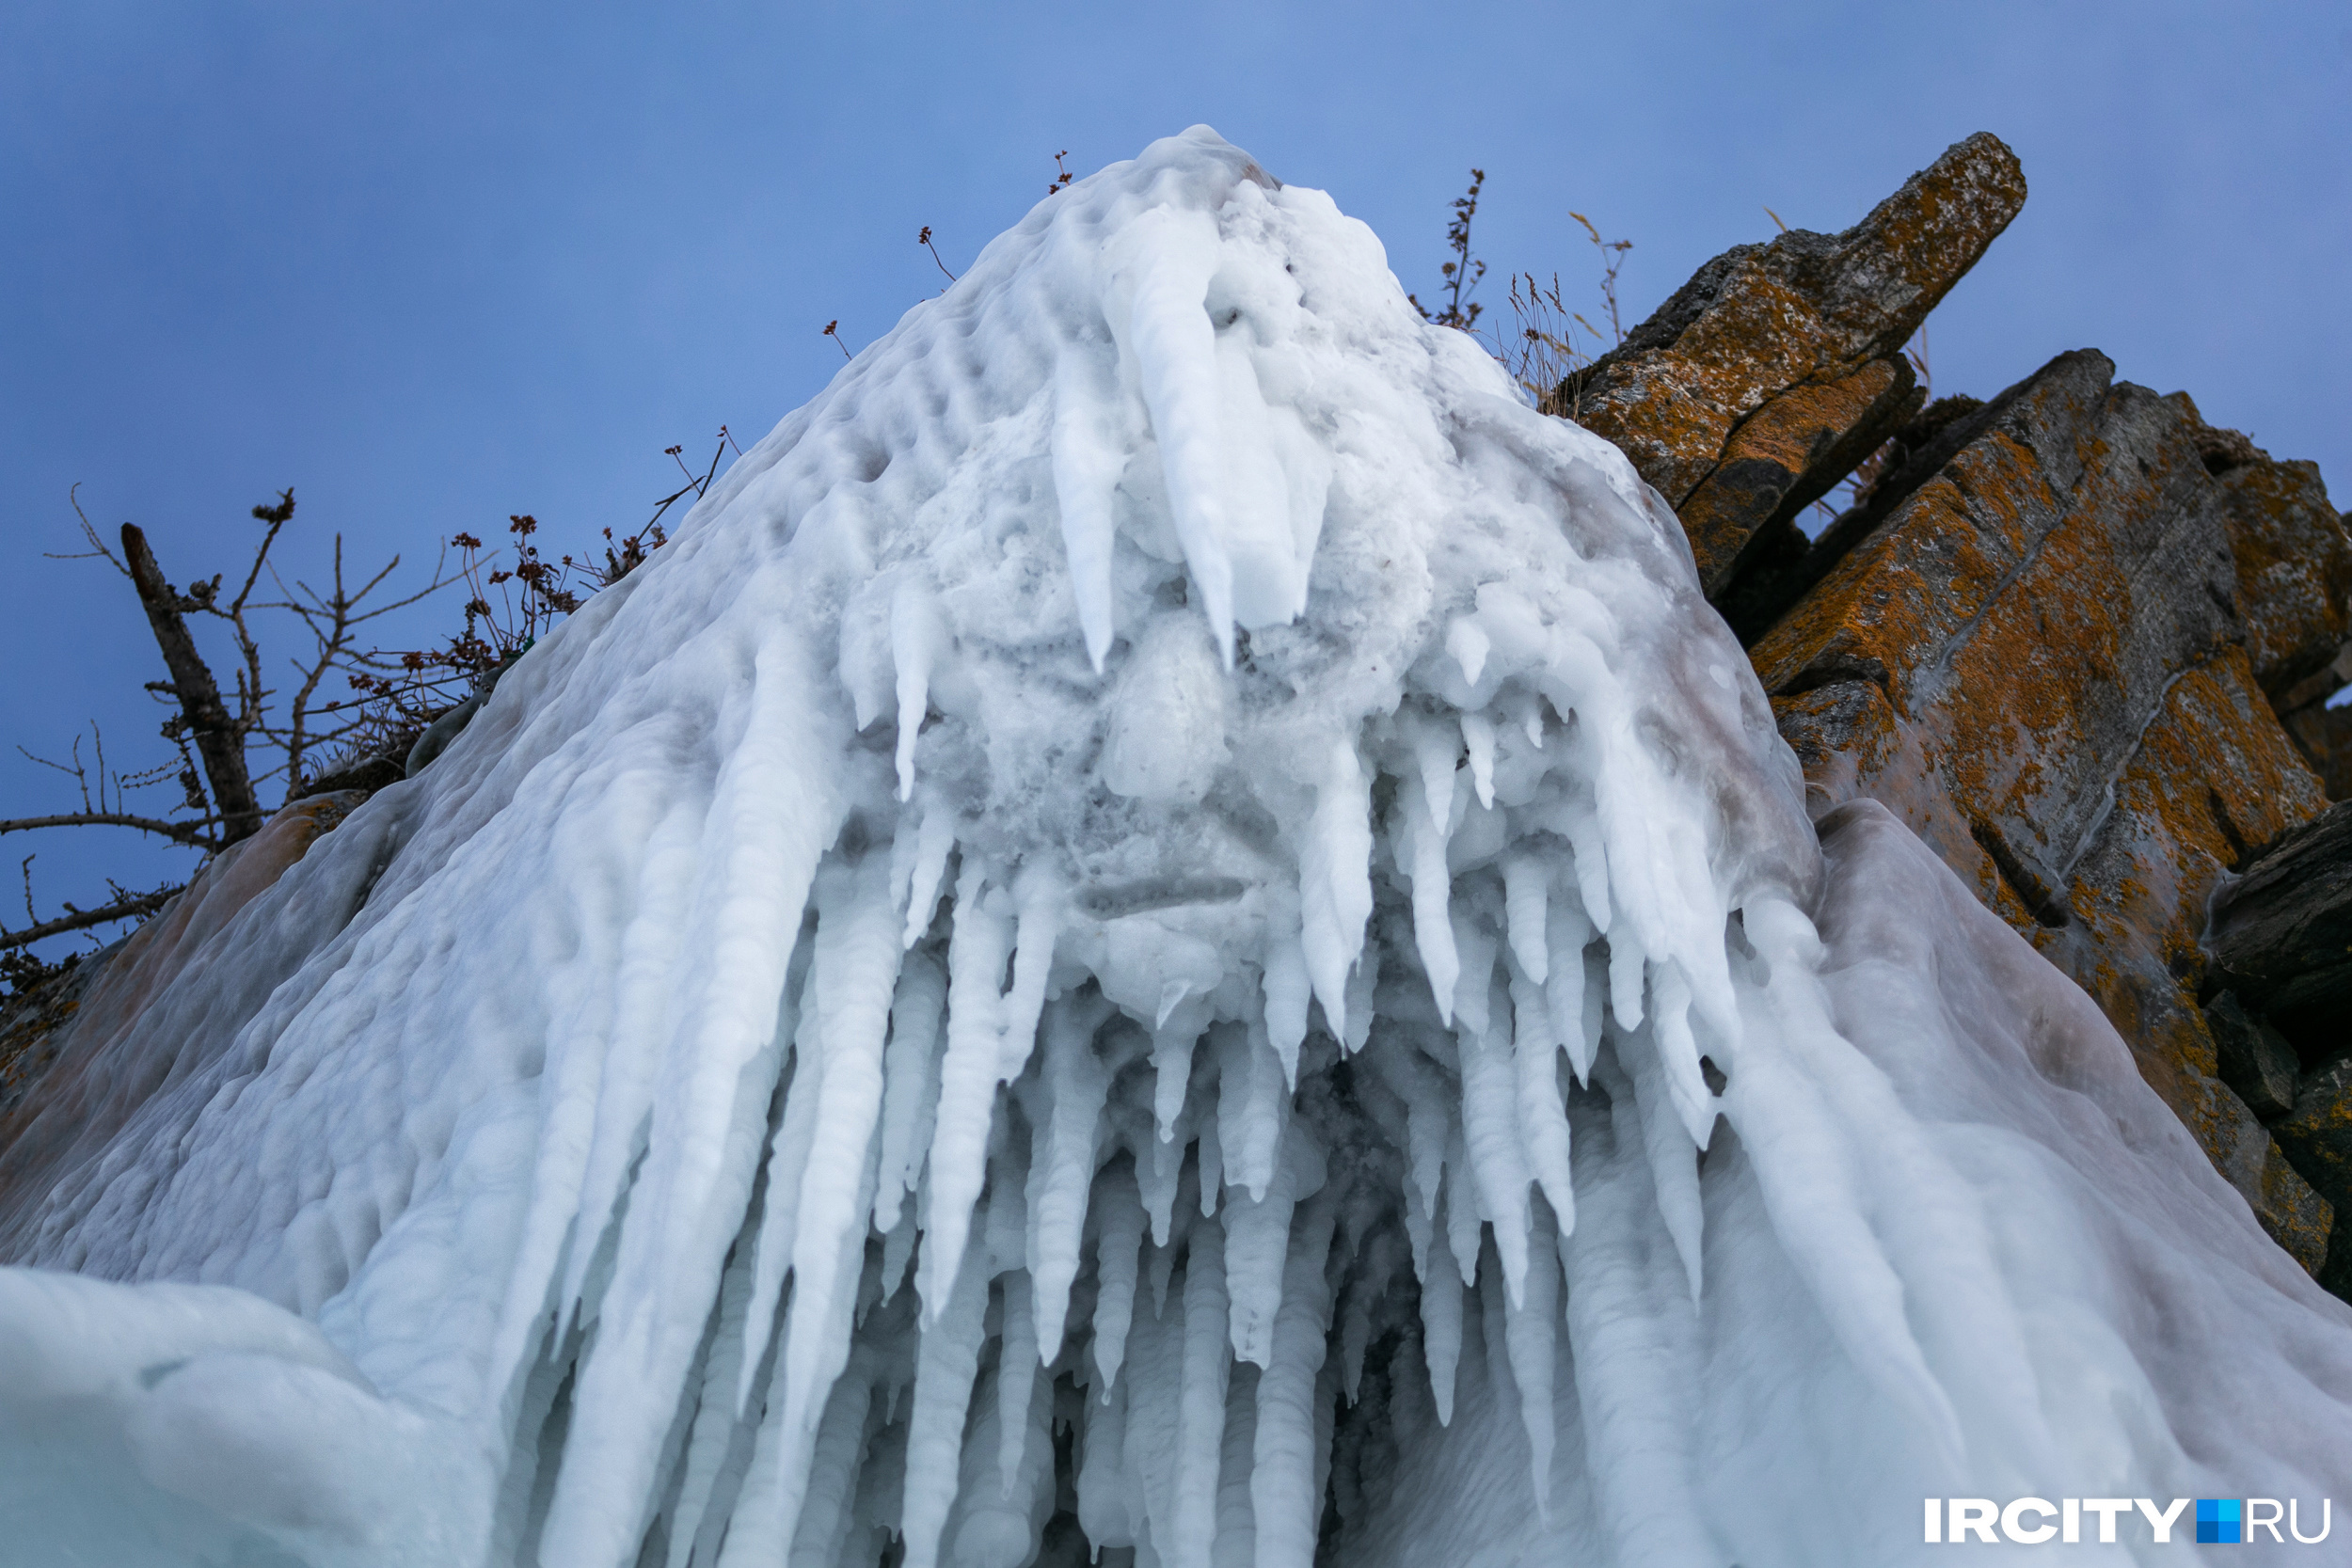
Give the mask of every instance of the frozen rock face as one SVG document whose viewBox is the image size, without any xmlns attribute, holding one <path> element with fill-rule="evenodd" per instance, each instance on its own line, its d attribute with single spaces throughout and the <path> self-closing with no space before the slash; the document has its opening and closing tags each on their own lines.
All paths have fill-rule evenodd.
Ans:
<svg viewBox="0 0 2352 1568">
<path fill-rule="evenodd" d="M 1923 1496 L 2321 1495 L 2352 1455 L 2352 1320 L 2264 1239 L 2086 1000 L 1867 801 L 1810 825 L 1801 773 L 1669 511 L 1610 445 L 1526 407 L 1470 340 L 1421 323 L 1362 227 L 1200 128 L 1051 198 L 737 465 L 659 557 L 533 649 L 432 769 L 380 793 L 256 897 L 104 1047 L 107 1068 L 161 1084 L 99 1148 L 19 1172 L 0 1235 L 21 1267 L 1 1272 L 0 1449 L 0 1501 L 36 1543 L 115 1560 L 626 1564 L 1151 1564 L 1887 1563 L 1916 1541 Z"/>
</svg>

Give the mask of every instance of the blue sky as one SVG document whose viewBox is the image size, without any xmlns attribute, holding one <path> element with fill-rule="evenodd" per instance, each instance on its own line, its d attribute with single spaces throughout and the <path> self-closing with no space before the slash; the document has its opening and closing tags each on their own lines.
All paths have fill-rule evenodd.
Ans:
<svg viewBox="0 0 2352 1568">
<path fill-rule="evenodd" d="M 0 456 L 10 483 L 0 556 L 0 735 L 52 756 L 95 718 L 120 761 L 161 758 L 142 683 L 164 673 L 128 588 L 101 563 L 41 559 L 76 546 L 70 485 L 101 527 L 142 523 L 174 581 L 237 566 L 253 533 L 247 508 L 288 484 L 301 502 L 288 560 L 314 569 L 337 530 L 356 558 L 429 559 L 436 539 L 533 512 L 559 550 L 636 524 L 673 482 L 664 446 L 703 449 L 723 421 L 750 440 L 818 389 L 842 362 L 824 323 L 861 347 L 941 281 L 914 236 L 926 224 L 956 268 L 1043 194 L 1058 150 L 1083 173 L 1200 120 L 1373 225 L 1407 288 L 1434 285 L 1446 208 L 1474 163 L 1489 175 L 1475 237 L 1495 269 L 1557 270 L 1573 295 L 1598 276 L 1569 209 L 1636 243 L 1622 275 L 1629 325 L 1723 247 L 1790 226 L 1839 230 L 1958 137 L 1992 129 L 2019 150 L 2033 192 L 2023 215 L 1931 323 L 1936 388 L 1988 393 L 2068 347 L 2100 346 L 2131 380 L 2178 389 L 2280 456 L 2312 457 L 2352 505 L 2352 440 L 2342 368 L 2352 361 L 2352 14 L 2340 6 L 2026 5 L 1080 6 L 119 4 L 16 0 L 0 27 Z M 7 840 L 7 870 L 31 849 L 44 913 L 62 896 L 91 903 L 98 876 L 159 880 L 172 863 L 135 844 L 90 832 Z M 0 817 L 59 809 L 65 784 L 8 750 L 0 759 Z"/>
</svg>

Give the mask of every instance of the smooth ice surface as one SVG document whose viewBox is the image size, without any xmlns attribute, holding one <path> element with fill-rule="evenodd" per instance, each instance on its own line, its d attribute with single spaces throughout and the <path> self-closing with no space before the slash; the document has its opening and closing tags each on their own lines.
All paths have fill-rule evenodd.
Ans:
<svg viewBox="0 0 2352 1568">
<path fill-rule="evenodd" d="M 1367 230 L 1198 129 L 1050 198 L 715 484 L 670 548 L 537 645 L 434 768 L 376 797 L 232 919 L 126 1023 L 74 1046 L 147 1099 L 14 1181 L 0 1274 L 0 1511 L 38 1540 L 107 1562 L 832 1564 L 1081 1562 L 1306 1568 L 1323 1548 L 1349 1564 L 1884 1564 L 1915 1555 L 1922 1496 L 2321 1496 L 2352 1458 L 2352 1318 L 2275 1249 L 2147 1087 L 2101 1015 L 1872 806 L 1807 822 L 1799 777 L 1740 649 L 1700 598 L 1678 525 L 1610 446 L 1526 408 L 1471 339 L 1421 322 Z"/>
</svg>

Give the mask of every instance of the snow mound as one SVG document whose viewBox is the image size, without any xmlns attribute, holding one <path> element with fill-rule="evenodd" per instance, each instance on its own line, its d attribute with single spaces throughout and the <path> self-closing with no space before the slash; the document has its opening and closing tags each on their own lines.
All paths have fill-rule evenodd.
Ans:
<svg viewBox="0 0 2352 1568">
<path fill-rule="evenodd" d="M 1679 526 L 1609 445 L 1527 408 L 1471 339 L 1421 322 L 1365 228 L 1199 128 L 1051 197 L 738 464 L 656 560 L 533 649 L 440 762 L 326 836 L 103 1049 L 124 1079 L 161 1085 L 119 1131 L 8 1198 L 8 1255 L 1 1296 L 0 1459 L 0 1504 L 117 1561 L 629 1564 L 1118 1562 L 1306 1568 L 1322 1549 L 1349 1563 L 1880 1564 L 1907 1557 L 1926 1495 L 2321 1494 L 2352 1455 L 2349 1320 L 2262 1237 L 2088 1004 L 1874 807 L 1808 823 L 1800 778 L 1739 646 L 1700 598 Z"/>
</svg>

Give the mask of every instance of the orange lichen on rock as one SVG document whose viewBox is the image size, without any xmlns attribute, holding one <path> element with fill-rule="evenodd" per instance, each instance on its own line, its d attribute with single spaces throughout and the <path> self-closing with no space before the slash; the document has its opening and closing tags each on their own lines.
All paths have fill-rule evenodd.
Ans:
<svg viewBox="0 0 2352 1568">
<path fill-rule="evenodd" d="M 2215 1042 L 2195 997 L 2203 973 L 2203 911 L 2221 879 L 2241 866 L 2249 848 L 2317 816 L 2327 803 L 2318 781 L 2297 754 L 2265 701 L 2245 651 L 2233 645 L 2178 679 L 2114 787 L 2114 806 L 2076 865 L 2067 897 L 2073 920 L 2043 950 L 2090 991 L 2112 1019 L 2133 1018 L 2139 1027 L 2125 1032 L 2149 1080 L 2173 1105 L 2280 1243 L 2314 1271 L 2325 1251 L 2327 1226 L 2316 1217 L 2325 1200 L 2287 1165 L 2276 1143 L 2242 1101 L 2216 1082 Z"/>
<path fill-rule="evenodd" d="M 2219 482 L 2225 499 L 2225 525 L 2234 562 L 2249 657 L 2263 689 L 2276 700 L 2336 658 L 2347 634 L 2352 596 L 2352 536 L 2330 501 L 2315 463 L 2275 460 L 2241 433 L 2206 426 L 2189 396 L 2177 391 L 2168 398 L 2185 417 L 2205 468 Z"/>
<path fill-rule="evenodd" d="M 1889 805 L 1993 906 L 2087 989 L 2133 1046 L 2144 1072 L 2282 1245 L 2316 1271 L 2333 1221 L 2326 1201 L 2289 1168 L 2262 1123 L 2217 1077 L 2215 1046 L 2195 997 L 2203 902 L 2245 850 L 2318 811 L 2323 793 L 2267 705 L 2245 646 L 2226 493 L 2200 458 L 2193 419 L 2175 402 L 2111 379 L 2103 356 L 2066 355 L 1991 404 L 1975 435 L 1913 491 L 1751 650 L 1785 731 L 1822 800 L 1867 794 Z"/>
<path fill-rule="evenodd" d="M 1677 509 L 1696 558 L 1703 588 L 1712 595 L 1727 584 L 1742 559 L 1784 531 L 1795 534 L 1792 518 L 1854 468 L 1919 403 L 1914 372 L 1898 355 L 1869 361 L 1852 374 L 1829 383 L 1801 385 L 1770 400 L 1733 432 L 1717 465 Z"/>
<path fill-rule="evenodd" d="M 1837 383 L 1900 349 L 1927 314 L 2014 216 L 2026 196 L 2023 173 L 2012 152 L 1995 137 L 1980 132 L 1952 147 L 1851 229 L 1834 236 L 1793 230 L 1767 244 L 1738 246 L 1710 261 L 1617 349 L 1565 384 L 1549 405 L 1614 441 L 1672 504 L 1683 503 L 1715 467 L 1735 428 L 1774 397 L 1801 385 Z"/>
</svg>

